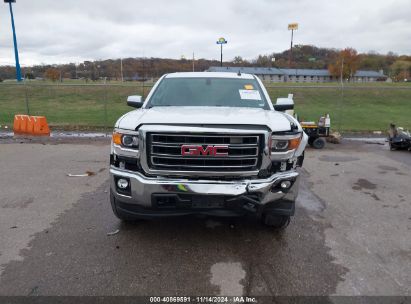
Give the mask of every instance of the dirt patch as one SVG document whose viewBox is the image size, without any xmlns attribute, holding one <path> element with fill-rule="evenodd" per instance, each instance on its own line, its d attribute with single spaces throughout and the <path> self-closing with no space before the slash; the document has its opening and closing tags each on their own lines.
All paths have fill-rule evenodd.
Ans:
<svg viewBox="0 0 411 304">
<path fill-rule="evenodd" d="M 398 205 L 392 205 L 394 206 L 388 205 L 382 205 L 383 208 L 394 208 L 394 209 L 398 208 Z"/>
<path fill-rule="evenodd" d="M 397 257 L 405 258 L 411 261 L 411 250 L 405 250 L 401 249 L 399 250 L 393 251 L 391 254 L 392 256 Z"/>
<path fill-rule="evenodd" d="M 394 167 L 384 165 L 380 165 L 377 167 L 383 170 L 390 171 L 396 171 L 399 169 Z"/>
<path fill-rule="evenodd" d="M 364 189 L 373 190 L 377 188 L 377 185 L 373 183 L 372 183 L 366 179 L 359 178 L 352 188 L 354 190 L 360 190 Z"/>
<path fill-rule="evenodd" d="M 14 201 L 6 203 L 3 207 L 4 208 L 17 208 L 22 209 L 26 208 L 35 201 L 33 197 L 29 197 L 29 198 L 19 201 Z"/>
<path fill-rule="evenodd" d="M 364 194 L 370 195 L 373 199 L 377 201 L 381 201 L 381 199 L 374 193 L 369 192 L 367 191 L 363 191 Z M 358 186 L 354 186 L 353 189 L 355 190 L 359 190 L 362 188 Z"/>
<path fill-rule="evenodd" d="M 360 158 L 348 156 L 338 156 L 322 155 L 319 159 L 320 161 L 331 162 L 347 162 L 356 161 L 360 160 Z"/>
<path fill-rule="evenodd" d="M 373 197 L 376 201 L 380 201 L 381 199 L 374 193 L 370 195 L 372 196 L 370 197 Z"/>
</svg>

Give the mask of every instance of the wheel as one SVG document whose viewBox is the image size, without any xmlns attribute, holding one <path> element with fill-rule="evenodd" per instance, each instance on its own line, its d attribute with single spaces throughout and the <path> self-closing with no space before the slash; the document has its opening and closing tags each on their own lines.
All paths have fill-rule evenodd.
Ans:
<svg viewBox="0 0 411 304">
<path fill-rule="evenodd" d="M 308 143 L 312 148 L 313 146 L 313 142 L 319 137 L 309 137 L 308 139 Z"/>
<path fill-rule="evenodd" d="M 264 225 L 277 229 L 284 229 L 289 225 L 290 221 L 290 216 L 281 215 L 269 214 L 265 214 L 262 219 Z"/>
<path fill-rule="evenodd" d="M 325 144 L 325 140 L 322 138 L 318 138 L 314 140 L 312 146 L 316 149 L 320 149 L 324 148 Z"/>
<path fill-rule="evenodd" d="M 113 212 L 115 216 L 119 219 L 124 222 L 136 222 L 137 220 L 137 219 L 131 216 L 120 211 L 117 207 L 116 200 L 110 189 L 110 201 Z"/>
</svg>

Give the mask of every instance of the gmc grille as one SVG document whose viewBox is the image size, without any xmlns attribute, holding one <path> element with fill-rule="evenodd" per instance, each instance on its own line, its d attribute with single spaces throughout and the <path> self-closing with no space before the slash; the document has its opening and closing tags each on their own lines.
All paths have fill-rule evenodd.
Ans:
<svg viewBox="0 0 411 304">
<path fill-rule="evenodd" d="M 251 135 L 213 134 L 203 134 L 147 133 L 147 158 L 150 169 L 160 170 L 191 171 L 229 171 L 233 172 L 238 171 L 253 171 L 259 168 L 261 160 L 260 152 L 263 144 L 263 136 L 256 134 Z M 181 150 L 183 145 L 192 145 L 202 147 L 205 149 L 209 146 L 228 146 L 228 156 L 196 155 L 182 155 Z"/>
</svg>

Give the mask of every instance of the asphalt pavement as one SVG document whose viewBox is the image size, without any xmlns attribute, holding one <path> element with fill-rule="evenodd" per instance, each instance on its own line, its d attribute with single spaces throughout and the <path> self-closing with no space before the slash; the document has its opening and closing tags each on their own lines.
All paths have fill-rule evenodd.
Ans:
<svg viewBox="0 0 411 304">
<path fill-rule="evenodd" d="M 307 150 L 296 214 L 288 228 L 283 232 L 276 232 L 263 226 L 252 218 L 227 219 L 204 217 L 190 217 L 144 221 L 125 225 L 115 218 L 110 207 L 108 193 L 108 166 L 109 144 L 103 139 L 90 141 L 84 140 L 34 142 L 3 140 L 0 145 L 0 295 L 203 295 L 410 295 L 411 277 L 411 152 L 390 152 L 386 145 L 345 142 L 340 145 L 328 145 L 323 151 Z M 71 177 L 67 174 L 86 176 Z"/>
</svg>

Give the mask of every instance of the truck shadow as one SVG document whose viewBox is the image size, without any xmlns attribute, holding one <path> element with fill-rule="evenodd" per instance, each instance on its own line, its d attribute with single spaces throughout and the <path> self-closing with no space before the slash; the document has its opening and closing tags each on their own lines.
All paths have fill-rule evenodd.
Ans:
<svg viewBox="0 0 411 304">
<path fill-rule="evenodd" d="M 241 282 L 244 294 L 261 295 L 328 295 L 334 293 L 337 285 L 347 270 L 335 263 L 324 240 L 324 226 L 310 218 L 304 208 L 298 208 L 296 215 L 287 229 L 280 233 L 263 226 L 253 218 L 180 217 L 157 220 L 141 221 L 134 224 L 123 224 L 113 216 L 106 191 L 108 182 L 94 192 L 84 194 L 81 200 L 71 209 L 62 214 L 47 230 L 35 235 L 29 249 L 20 253 L 24 260 L 8 263 L 1 278 L 0 294 L 28 295 L 35 289 L 35 295 L 167 295 L 175 294 L 192 295 L 212 295 L 220 293 L 219 287 L 211 282 L 211 267 L 220 263 L 239 263 L 245 275 Z"/>
</svg>

